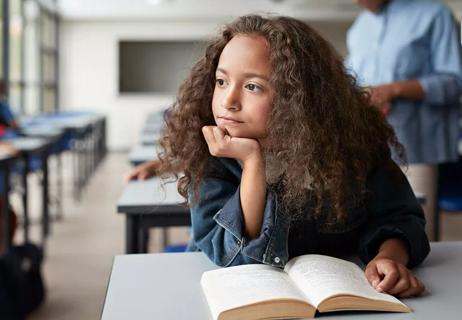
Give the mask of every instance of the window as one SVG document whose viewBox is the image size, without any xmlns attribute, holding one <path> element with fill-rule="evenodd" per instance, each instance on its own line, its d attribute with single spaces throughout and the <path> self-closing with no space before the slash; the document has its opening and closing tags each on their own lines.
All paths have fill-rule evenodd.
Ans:
<svg viewBox="0 0 462 320">
<path fill-rule="evenodd" d="M 23 55 L 24 51 L 23 44 L 24 31 L 23 24 L 23 0 L 9 0 L 9 10 L 10 14 L 9 19 L 9 86 L 8 97 L 11 110 L 16 114 L 23 114 L 24 98 L 24 59 Z"/>
<path fill-rule="evenodd" d="M 0 58 L 2 62 L 0 69 L 0 78 L 5 84 L 6 90 L 5 94 L 14 113 L 18 114 L 33 115 L 45 112 L 55 112 L 58 108 L 58 24 L 59 20 L 56 11 L 56 1 L 49 2 L 45 7 L 40 0 L 0 0 L 1 6 L 0 41 L 2 45 L 0 52 Z"/>
<path fill-rule="evenodd" d="M 57 99 L 58 91 L 58 75 L 57 71 L 58 59 L 58 49 L 57 32 L 58 18 L 56 14 L 42 7 L 40 9 L 40 27 L 40 81 L 41 85 L 40 92 L 40 104 L 42 112 L 49 113 L 58 111 Z"/>
</svg>

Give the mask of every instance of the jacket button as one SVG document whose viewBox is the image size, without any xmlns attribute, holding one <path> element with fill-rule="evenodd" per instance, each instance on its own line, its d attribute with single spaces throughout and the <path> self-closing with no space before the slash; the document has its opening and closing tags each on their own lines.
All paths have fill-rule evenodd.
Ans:
<svg viewBox="0 0 462 320">
<path fill-rule="evenodd" d="M 280 264 L 280 260 L 281 261 L 279 257 L 275 257 L 274 260 L 274 262 L 278 264 L 279 262 Z"/>
</svg>

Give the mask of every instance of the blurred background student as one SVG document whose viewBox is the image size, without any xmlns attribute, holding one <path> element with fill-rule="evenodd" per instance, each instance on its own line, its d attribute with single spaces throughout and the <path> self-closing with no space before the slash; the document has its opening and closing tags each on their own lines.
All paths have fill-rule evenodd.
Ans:
<svg viewBox="0 0 462 320">
<path fill-rule="evenodd" d="M 366 10 L 359 15 L 347 34 L 347 45 L 349 53 L 346 64 L 359 79 L 361 84 L 370 88 L 372 104 L 381 110 L 395 130 L 399 140 L 405 147 L 409 166 L 404 170 L 414 191 L 425 195 L 426 201 L 424 208 L 427 221 L 427 234 L 433 239 L 433 215 L 437 191 L 438 163 L 454 161 L 458 159 L 457 146 L 459 113 L 459 99 L 462 88 L 462 67 L 459 34 L 455 20 L 450 10 L 438 1 L 426 0 L 356 0 L 357 4 Z"/>
<path fill-rule="evenodd" d="M 0 79 L 0 137 L 2 137 L 6 134 L 9 129 L 14 131 L 18 129 L 18 125 L 16 121 L 15 117 L 11 109 L 5 94 L 6 90 L 4 81 Z"/>
</svg>

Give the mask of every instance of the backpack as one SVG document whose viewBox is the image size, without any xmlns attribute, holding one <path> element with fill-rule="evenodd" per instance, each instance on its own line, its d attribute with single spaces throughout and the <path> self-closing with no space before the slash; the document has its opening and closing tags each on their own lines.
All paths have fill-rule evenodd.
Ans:
<svg viewBox="0 0 462 320">
<path fill-rule="evenodd" d="M 2 212 L 3 204 L 2 199 L 0 199 L 0 255 L 2 255 L 4 251 L 5 247 L 4 238 L 5 238 L 3 233 L 4 231 L 4 226 L 3 226 L 5 218 L 3 217 L 4 213 Z M 10 227 L 9 225 L 10 232 L 10 236 L 9 240 L 12 241 L 12 238 L 13 240 L 17 225 L 17 216 L 15 212 L 13 211 L 11 207 L 8 208 L 8 213 L 10 217 Z"/>
<path fill-rule="evenodd" d="M 45 295 L 45 290 L 43 280 L 41 274 L 41 265 L 43 258 L 42 250 L 35 245 L 30 243 L 17 246 L 13 246 L 4 254 L 0 256 L 0 319 L 9 320 L 24 320 L 26 315 L 33 311 L 44 301 Z"/>
</svg>

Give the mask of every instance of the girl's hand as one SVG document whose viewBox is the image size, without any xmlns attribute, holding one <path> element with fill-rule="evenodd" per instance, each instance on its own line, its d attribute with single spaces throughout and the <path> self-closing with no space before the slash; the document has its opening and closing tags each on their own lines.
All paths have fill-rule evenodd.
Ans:
<svg viewBox="0 0 462 320">
<path fill-rule="evenodd" d="M 127 182 L 131 180 L 144 180 L 156 175 L 156 172 L 160 165 L 160 161 L 158 160 L 152 160 L 154 161 L 147 162 L 140 165 L 139 165 L 131 170 L 125 177 L 125 182 Z"/>
<path fill-rule="evenodd" d="M 424 284 L 420 280 L 416 278 L 410 270 L 406 268 L 406 266 L 394 260 L 381 257 L 377 257 L 370 261 L 365 270 L 365 275 L 369 282 L 378 292 L 392 294 L 401 297 L 417 296 L 424 292 L 425 288 Z"/>
<path fill-rule="evenodd" d="M 261 155 L 261 151 L 259 143 L 256 139 L 232 137 L 223 130 L 216 126 L 203 126 L 202 131 L 205 139 L 208 145 L 209 151 L 212 156 L 233 158 L 245 162 L 255 156 Z"/>
</svg>

